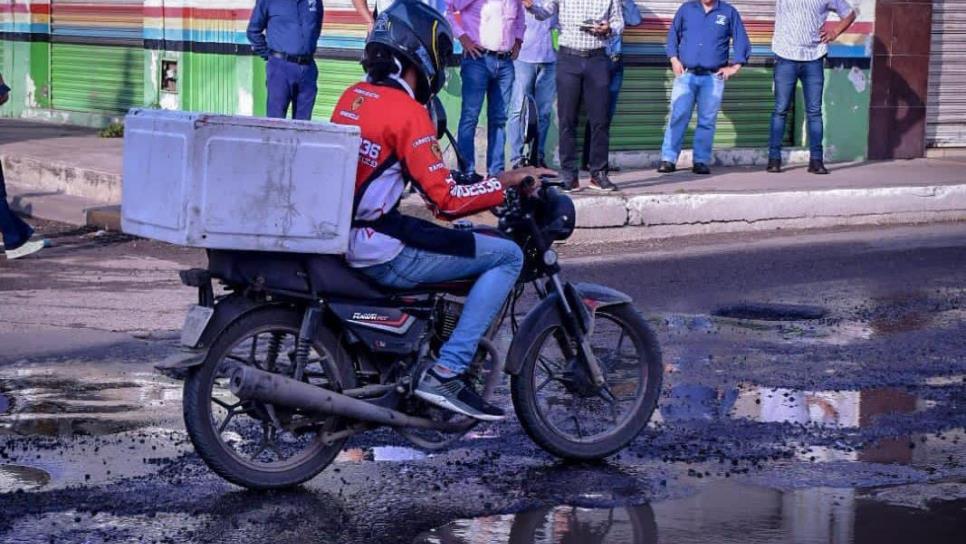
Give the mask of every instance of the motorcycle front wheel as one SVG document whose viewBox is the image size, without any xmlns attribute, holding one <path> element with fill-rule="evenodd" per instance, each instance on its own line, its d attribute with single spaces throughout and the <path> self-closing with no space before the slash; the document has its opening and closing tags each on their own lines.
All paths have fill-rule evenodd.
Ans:
<svg viewBox="0 0 966 544">
<path fill-rule="evenodd" d="M 583 365 L 576 357 L 577 345 L 567 334 L 559 319 L 544 321 L 544 328 L 534 334 L 536 340 L 522 364 L 520 372 L 511 379 L 511 390 L 514 408 L 526 432 L 542 448 L 561 459 L 592 460 L 604 458 L 627 446 L 647 425 L 655 409 L 662 387 L 663 367 L 658 340 L 644 318 L 629 303 L 600 308 L 596 311 L 594 326 L 588 341 L 599 362 L 606 381 L 604 388 L 595 388 Z"/>
<path fill-rule="evenodd" d="M 312 478 L 330 464 L 341 451 L 346 438 L 332 439 L 333 434 L 345 428 L 345 420 L 335 417 L 321 418 L 295 410 L 284 410 L 264 403 L 236 398 L 229 388 L 229 377 L 235 365 L 250 365 L 265 371 L 294 377 L 296 348 L 302 314 L 291 307 L 266 307 L 247 314 L 228 326 L 213 342 L 203 363 L 192 369 L 185 381 L 183 396 L 183 411 L 186 428 L 197 453 L 214 472 L 230 482 L 251 489 L 274 489 L 295 486 Z M 339 390 L 355 387 L 354 375 L 347 353 L 328 330 L 320 327 L 309 353 L 302 380 L 321 388 Z"/>
</svg>

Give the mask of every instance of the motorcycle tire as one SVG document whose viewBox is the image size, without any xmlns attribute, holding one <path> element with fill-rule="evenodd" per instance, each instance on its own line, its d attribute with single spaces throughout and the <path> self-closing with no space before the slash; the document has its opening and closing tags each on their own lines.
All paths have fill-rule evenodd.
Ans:
<svg viewBox="0 0 966 544">
<path fill-rule="evenodd" d="M 197 453 L 214 472 L 231 483 L 250 489 L 263 490 L 293 487 L 311 479 L 331 464 L 341 451 L 346 439 L 337 440 L 328 445 L 320 442 L 312 444 L 317 450 L 293 466 L 280 470 L 257 469 L 244 462 L 231 452 L 212 426 L 211 384 L 217 377 L 216 372 L 221 362 L 234 346 L 252 335 L 280 331 L 294 335 L 298 334 L 302 318 L 302 313 L 292 308 L 273 306 L 248 313 L 227 327 L 212 343 L 202 364 L 191 369 L 185 381 L 183 393 L 183 415 L 187 431 Z M 327 371 L 338 376 L 343 390 L 355 387 L 355 377 L 348 354 L 332 334 L 325 327 L 318 329 L 313 347 L 317 353 L 328 352 L 331 356 Z M 343 428 L 345 421 L 334 417 L 329 428 Z"/>
<path fill-rule="evenodd" d="M 635 396 L 636 405 L 623 423 L 612 431 L 594 441 L 580 441 L 572 440 L 558 432 L 546 421 L 539 408 L 536 388 L 534 384 L 534 374 L 543 344 L 553 332 L 563 330 L 559 318 L 544 321 L 543 330 L 534 331 L 533 338 L 537 339 L 521 366 L 520 372 L 511 378 L 511 394 L 515 411 L 524 429 L 534 442 L 548 452 L 562 459 L 586 461 L 602 459 L 622 449 L 632 442 L 647 425 L 655 409 L 662 389 L 663 373 L 662 357 L 657 337 L 643 316 L 630 303 L 599 308 L 596 313 L 599 319 L 602 314 L 620 324 L 634 344 L 641 365 L 646 365 L 646 383 L 641 394 Z"/>
</svg>

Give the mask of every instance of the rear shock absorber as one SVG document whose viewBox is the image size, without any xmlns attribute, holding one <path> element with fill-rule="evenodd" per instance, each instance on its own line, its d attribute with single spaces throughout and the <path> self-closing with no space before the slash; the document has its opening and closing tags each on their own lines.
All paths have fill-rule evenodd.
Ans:
<svg viewBox="0 0 966 544">
<path fill-rule="evenodd" d="M 300 328 L 299 336 L 296 345 L 296 352 L 295 356 L 296 368 L 293 378 L 298 381 L 302 381 L 314 338 L 315 332 L 319 325 L 322 313 L 320 306 L 314 304 L 306 308 Z"/>
</svg>

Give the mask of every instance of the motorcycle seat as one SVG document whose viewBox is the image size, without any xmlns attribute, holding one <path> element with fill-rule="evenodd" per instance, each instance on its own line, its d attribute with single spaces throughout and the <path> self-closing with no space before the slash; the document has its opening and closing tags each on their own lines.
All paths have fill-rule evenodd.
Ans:
<svg viewBox="0 0 966 544">
<path fill-rule="evenodd" d="M 381 286 L 348 265 L 342 256 L 258 251 L 218 250 L 208 250 L 209 265 L 208 269 L 212 276 L 233 285 L 260 285 L 265 289 L 303 293 L 307 295 L 369 300 L 401 295 L 411 295 L 432 292 L 445 292 L 464 296 L 472 286 L 476 278 L 422 285 L 405 289 L 394 289 Z"/>
</svg>

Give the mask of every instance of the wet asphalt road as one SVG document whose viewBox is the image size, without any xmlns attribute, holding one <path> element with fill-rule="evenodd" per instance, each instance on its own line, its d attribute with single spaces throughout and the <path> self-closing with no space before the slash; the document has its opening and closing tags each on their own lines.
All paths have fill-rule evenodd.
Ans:
<svg viewBox="0 0 966 544">
<path fill-rule="evenodd" d="M 175 350 L 176 328 L 195 294 L 178 284 L 175 270 L 204 263 L 200 252 L 44 224 L 59 243 L 36 259 L 0 264 L 0 542 L 446 542 L 964 542 L 966 528 L 966 225 L 694 239 L 688 241 L 566 246 L 563 251 L 568 278 L 607 284 L 630 293 L 651 320 L 664 348 L 665 390 L 650 428 L 625 451 L 598 465 L 568 465 L 556 461 L 530 443 L 515 419 L 480 427 L 448 452 L 426 456 L 386 430 L 351 439 L 338 461 L 299 491 L 253 494 L 220 481 L 194 455 L 180 419 L 180 384 L 152 372 L 152 364 Z M 783 321 L 721 317 L 741 303 L 802 304 L 821 309 L 822 318 Z"/>
</svg>

